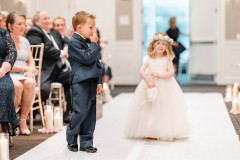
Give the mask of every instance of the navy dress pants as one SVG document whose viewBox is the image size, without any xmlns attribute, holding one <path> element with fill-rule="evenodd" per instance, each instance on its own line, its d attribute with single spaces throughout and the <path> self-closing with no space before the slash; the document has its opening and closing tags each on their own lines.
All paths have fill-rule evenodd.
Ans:
<svg viewBox="0 0 240 160">
<path fill-rule="evenodd" d="M 66 137 L 68 144 L 78 144 L 77 140 L 79 134 L 80 146 L 84 148 L 89 146 L 93 146 L 93 134 L 95 129 L 96 119 L 96 93 L 97 79 L 89 79 L 84 81 L 77 83 L 71 85 L 72 106 L 73 110 L 73 114 L 69 124 L 68 125 L 66 133 Z"/>
</svg>

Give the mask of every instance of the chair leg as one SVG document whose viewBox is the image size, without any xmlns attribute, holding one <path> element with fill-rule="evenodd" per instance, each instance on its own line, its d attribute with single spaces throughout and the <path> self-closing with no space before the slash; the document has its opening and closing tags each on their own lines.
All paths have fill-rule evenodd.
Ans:
<svg viewBox="0 0 240 160">
<path fill-rule="evenodd" d="M 33 132 L 33 109 L 31 109 L 30 114 L 30 131 Z"/>
<path fill-rule="evenodd" d="M 66 109 L 66 104 L 67 106 L 66 102 L 67 104 L 65 97 L 64 87 L 62 87 L 62 88 L 61 92 L 62 90 L 61 97 L 61 102 L 63 106 L 63 110 L 65 113 Z"/>
<path fill-rule="evenodd" d="M 13 139 L 12 136 L 9 136 L 9 143 L 13 143 Z"/>
<path fill-rule="evenodd" d="M 42 127 L 45 128 L 45 124 L 44 117 L 42 104 L 39 104 L 40 109 L 39 107 L 40 110 L 40 114 L 42 123 Z M 43 103 L 41 101 L 38 103 Z"/>
</svg>

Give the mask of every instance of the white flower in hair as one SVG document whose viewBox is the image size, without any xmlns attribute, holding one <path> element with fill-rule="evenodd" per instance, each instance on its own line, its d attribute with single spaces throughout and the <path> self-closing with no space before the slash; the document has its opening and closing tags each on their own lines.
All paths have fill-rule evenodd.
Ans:
<svg viewBox="0 0 240 160">
<path fill-rule="evenodd" d="M 155 35 L 149 40 L 151 44 L 153 41 L 161 40 L 165 41 L 171 44 L 173 43 L 173 39 L 169 38 L 171 37 L 160 35 L 162 34 L 157 34 L 159 35 Z"/>
</svg>

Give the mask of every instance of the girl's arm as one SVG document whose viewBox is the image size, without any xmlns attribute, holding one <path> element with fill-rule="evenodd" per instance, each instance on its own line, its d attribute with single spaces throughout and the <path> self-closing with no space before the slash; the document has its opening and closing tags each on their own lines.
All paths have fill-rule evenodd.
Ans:
<svg viewBox="0 0 240 160">
<path fill-rule="evenodd" d="M 167 68 L 167 72 L 165 73 L 163 73 L 153 72 L 151 75 L 157 78 L 163 79 L 167 79 L 173 77 L 174 75 L 174 69 L 173 65 L 172 60 L 169 60 L 167 66 L 168 64 Z"/>
<path fill-rule="evenodd" d="M 154 86 L 153 82 L 151 81 L 149 77 L 146 73 L 146 71 L 148 67 L 148 60 L 145 60 L 145 61 L 141 67 L 140 70 L 140 74 L 143 79 L 144 79 L 148 86 L 150 88 Z"/>
</svg>

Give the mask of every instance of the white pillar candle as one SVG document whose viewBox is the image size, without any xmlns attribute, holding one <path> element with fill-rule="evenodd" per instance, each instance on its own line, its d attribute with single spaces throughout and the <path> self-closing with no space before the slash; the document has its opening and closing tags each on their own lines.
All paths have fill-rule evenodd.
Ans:
<svg viewBox="0 0 240 160">
<path fill-rule="evenodd" d="M 62 108 L 58 107 L 55 107 L 54 110 L 54 128 L 57 132 L 58 131 L 62 130 L 63 124 L 63 112 Z"/>
<path fill-rule="evenodd" d="M 232 92 L 232 88 L 228 87 L 227 89 L 226 87 L 226 92 Z"/>
<path fill-rule="evenodd" d="M 46 126 L 47 131 L 48 130 L 51 129 L 53 129 L 53 110 L 49 108 L 48 107 L 45 111 Z"/>
<path fill-rule="evenodd" d="M 232 101 L 232 107 L 230 112 L 234 114 L 238 114 L 239 112 L 239 102 L 237 97 L 235 97 Z"/>
<path fill-rule="evenodd" d="M 232 88 L 233 96 L 233 97 L 237 97 L 238 95 L 238 83 L 234 83 L 233 90 Z"/>
<path fill-rule="evenodd" d="M 0 138 L 0 160 L 9 160 L 9 142 L 7 134 L 5 137 L 2 135 L 6 133 L 1 133 Z"/>
<path fill-rule="evenodd" d="M 231 92 L 227 92 L 225 96 L 227 96 L 225 97 L 231 99 L 232 97 L 232 93 Z"/>
<path fill-rule="evenodd" d="M 57 130 L 62 130 L 63 124 L 63 120 L 62 116 L 54 116 L 54 128 Z"/>
</svg>

